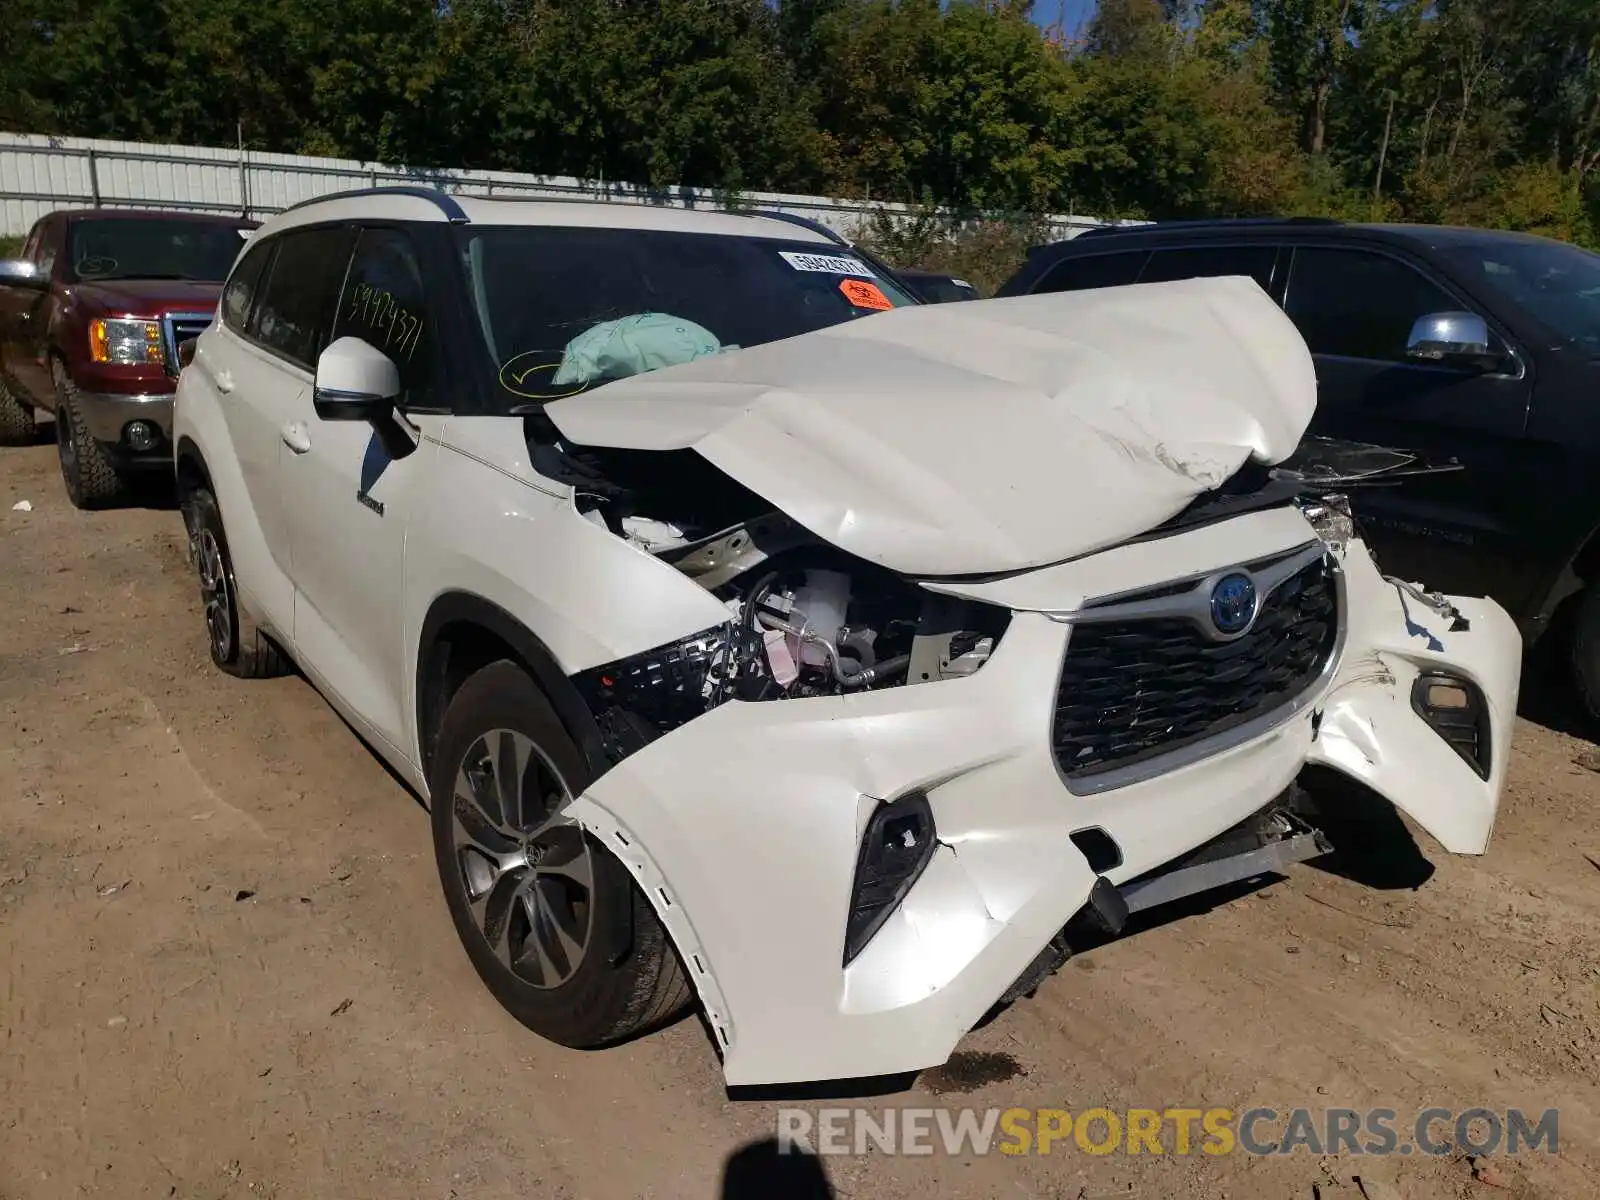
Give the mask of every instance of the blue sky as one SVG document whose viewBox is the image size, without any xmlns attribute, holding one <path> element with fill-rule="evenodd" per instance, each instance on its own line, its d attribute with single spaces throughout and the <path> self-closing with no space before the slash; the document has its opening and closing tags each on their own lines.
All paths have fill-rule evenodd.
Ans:
<svg viewBox="0 0 1600 1200">
<path fill-rule="evenodd" d="M 1087 21 L 1094 11 L 1096 0 L 1036 0 L 1034 14 L 1036 22 L 1042 25 L 1050 25 L 1060 18 L 1064 27 L 1068 33 L 1078 31 Z"/>
</svg>

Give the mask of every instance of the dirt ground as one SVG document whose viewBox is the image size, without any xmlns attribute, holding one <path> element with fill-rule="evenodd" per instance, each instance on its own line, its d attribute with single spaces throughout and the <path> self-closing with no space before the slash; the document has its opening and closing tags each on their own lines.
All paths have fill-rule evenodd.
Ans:
<svg viewBox="0 0 1600 1200">
<path fill-rule="evenodd" d="M 1406 1119 L 1424 1106 L 1560 1109 L 1560 1150 L 1472 1165 L 1463 1153 L 1405 1158 L 1087 1155 L 1069 1145 L 1048 1156 L 827 1157 L 820 1163 L 831 1189 L 782 1191 L 759 1167 L 781 1103 L 833 1107 L 849 1100 L 729 1096 L 702 1025 L 693 1018 L 616 1050 L 580 1054 L 539 1041 L 502 1012 L 473 976 L 438 895 L 424 811 L 302 679 L 239 683 L 211 669 L 177 515 L 158 504 L 89 515 L 67 505 L 50 445 L 0 451 L 0 1175 L 3 1200 L 81 1196 L 213 1198 L 842 1196 L 1107 1197 L 1542 1198 L 1600 1196 L 1600 775 L 1580 764 L 1589 742 L 1523 719 L 1492 852 L 1482 859 L 1450 859 L 1418 835 L 1432 878 L 1397 872 L 1377 889 L 1317 866 L 1091 951 L 965 1040 L 958 1062 L 897 1092 L 860 1100 L 876 1113 L 888 1107 L 1391 1107 Z"/>
</svg>

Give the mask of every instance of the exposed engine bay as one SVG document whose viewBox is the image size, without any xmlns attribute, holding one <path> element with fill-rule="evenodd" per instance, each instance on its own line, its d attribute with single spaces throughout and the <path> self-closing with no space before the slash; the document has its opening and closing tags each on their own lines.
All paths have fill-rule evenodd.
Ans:
<svg viewBox="0 0 1600 1200">
<path fill-rule="evenodd" d="M 673 566 L 725 603 L 728 622 L 636 656 L 584 672 L 574 679 L 597 718 L 613 761 L 721 703 L 827 696 L 965 676 L 980 670 L 1010 618 L 1005 610 L 928 592 L 887 569 L 857 559 L 823 542 L 691 451 L 662 453 L 573 447 L 551 440 L 531 445 L 535 465 L 545 475 L 572 484 L 579 513 Z"/>
<path fill-rule="evenodd" d="M 894 572 L 854 557 L 821 540 L 693 451 L 639 451 L 572 446 L 530 414 L 530 453 L 541 474 L 572 485 L 579 514 L 674 567 L 724 602 L 729 621 L 675 642 L 582 673 L 574 680 L 596 718 L 613 762 L 728 700 L 756 701 L 829 696 L 972 675 L 985 664 L 1011 617 L 1005 609 L 929 592 Z M 1281 474 L 1251 465 L 1200 498 L 1148 537 L 1292 502 L 1337 555 L 1357 533 L 1348 502 L 1292 470 Z M 1415 585 L 1390 580 L 1410 596 L 1465 627 L 1464 619 L 1441 598 Z M 1373 481 L 1387 473 L 1381 464 L 1365 477 Z M 1401 468 L 1413 460 L 1391 451 Z"/>
</svg>

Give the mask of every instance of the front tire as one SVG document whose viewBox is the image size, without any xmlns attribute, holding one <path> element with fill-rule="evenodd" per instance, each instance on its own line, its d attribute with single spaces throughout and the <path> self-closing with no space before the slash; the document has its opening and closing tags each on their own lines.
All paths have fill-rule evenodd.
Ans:
<svg viewBox="0 0 1600 1200">
<path fill-rule="evenodd" d="M 1577 603 L 1568 646 L 1571 676 L 1583 705 L 1591 718 L 1600 722 L 1600 583 L 1590 584 Z"/>
<path fill-rule="evenodd" d="M 60 360 L 51 363 L 58 403 L 55 415 L 58 457 L 63 478 L 70 501 L 79 509 L 88 510 L 103 508 L 121 499 L 124 493 L 124 484 L 104 448 L 91 434 L 83 417 L 77 400 L 78 390 Z"/>
<path fill-rule="evenodd" d="M 589 781 L 583 758 L 545 696 L 517 664 L 501 660 L 478 671 L 456 692 L 441 723 L 429 784 L 436 862 L 449 911 L 470 961 L 489 990 L 512 1015 L 539 1035 L 576 1049 L 606 1046 L 665 1022 L 685 1008 L 690 992 L 681 965 L 660 921 L 623 866 L 564 812 Z"/>
<path fill-rule="evenodd" d="M 198 572 L 207 636 L 213 662 L 226 673 L 242 678 L 263 678 L 285 674 L 290 668 L 282 653 L 238 606 L 238 593 L 231 557 L 216 500 L 209 490 L 200 487 L 189 495 L 184 506 L 184 518 L 189 532 L 191 551 Z"/>
</svg>

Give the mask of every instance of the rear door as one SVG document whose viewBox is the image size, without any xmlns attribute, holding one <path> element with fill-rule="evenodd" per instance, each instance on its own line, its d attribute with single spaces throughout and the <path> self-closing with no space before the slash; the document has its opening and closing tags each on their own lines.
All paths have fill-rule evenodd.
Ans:
<svg viewBox="0 0 1600 1200">
<path fill-rule="evenodd" d="M 348 226 L 288 230 L 252 247 L 237 266 L 224 292 L 221 309 L 224 324 L 213 355 L 202 345 L 195 361 L 215 386 L 248 499 L 244 512 L 230 512 L 224 502 L 223 514 L 241 585 L 257 589 L 252 607 L 267 620 L 276 635 L 292 641 L 293 620 L 292 547 L 287 518 L 281 458 L 288 456 L 283 441 L 295 422 L 306 420 L 311 410 L 310 392 L 314 359 L 326 343 L 355 232 Z M 263 556 L 244 570 L 238 562 L 243 552 Z"/>
<path fill-rule="evenodd" d="M 1530 557 L 1515 532 L 1519 495 L 1539 484 L 1515 449 L 1523 436 L 1531 398 L 1530 359 L 1501 328 L 1495 334 L 1506 354 L 1507 370 L 1490 374 L 1409 360 L 1405 347 L 1415 319 L 1441 311 L 1478 311 L 1496 330 L 1496 322 L 1421 261 L 1384 248 L 1343 245 L 1302 245 L 1294 247 L 1283 305 L 1310 347 L 1317 366 L 1319 401 L 1311 432 L 1426 452 L 1430 458 L 1455 457 L 1464 471 L 1412 479 L 1394 486 L 1355 490 L 1351 499 L 1385 568 L 1448 591 L 1467 594 L 1504 593 L 1505 582 L 1525 573 Z"/>
</svg>

